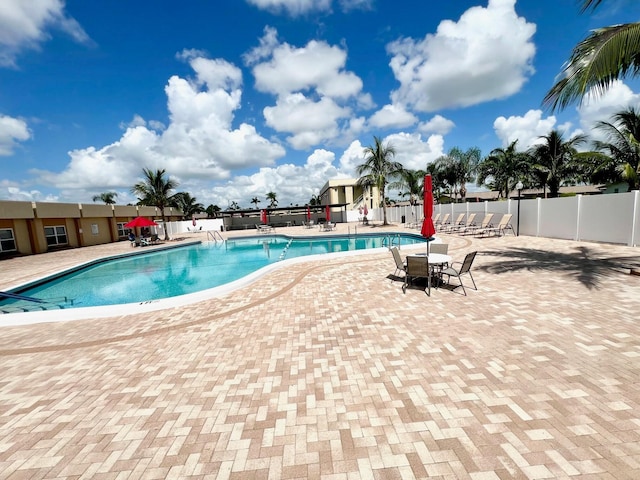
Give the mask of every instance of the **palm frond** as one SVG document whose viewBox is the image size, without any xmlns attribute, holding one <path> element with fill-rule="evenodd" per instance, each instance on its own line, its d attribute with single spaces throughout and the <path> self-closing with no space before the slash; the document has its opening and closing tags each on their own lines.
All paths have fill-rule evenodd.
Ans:
<svg viewBox="0 0 640 480">
<path fill-rule="evenodd" d="M 543 99 L 543 104 L 552 110 L 561 109 L 576 101 L 581 104 L 586 94 L 591 93 L 597 96 L 602 95 L 611 85 L 614 81 L 629 75 L 637 75 L 640 70 L 640 23 L 629 23 L 602 28 L 595 30 L 575 47 L 568 62 L 562 72 L 562 77 L 550 90 Z"/>
</svg>

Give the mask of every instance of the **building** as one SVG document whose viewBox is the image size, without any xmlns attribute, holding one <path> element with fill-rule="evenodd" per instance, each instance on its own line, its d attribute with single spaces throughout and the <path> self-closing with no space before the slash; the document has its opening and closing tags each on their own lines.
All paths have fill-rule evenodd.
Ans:
<svg viewBox="0 0 640 480">
<path fill-rule="evenodd" d="M 380 193 L 377 187 L 364 187 L 357 184 L 358 179 L 349 178 L 331 179 L 321 188 L 319 196 L 321 204 L 345 204 L 347 210 L 351 210 L 366 206 L 370 209 L 379 207 L 381 202 Z"/>
<path fill-rule="evenodd" d="M 74 248 L 109 243 L 126 239 L 128 232 L 124 225 L 137 216 L 145 216 L 162 224 L 162 219 L 157 207 L 138 206 L 99 205 L 95 204 L 0 201 L 0 258 L 11 256 L 43 253 L 65 248 Z M 165 215 L 167 221 L 180 219 L 183 213 L 176 209 L 166 208 Z"/>
</svg>

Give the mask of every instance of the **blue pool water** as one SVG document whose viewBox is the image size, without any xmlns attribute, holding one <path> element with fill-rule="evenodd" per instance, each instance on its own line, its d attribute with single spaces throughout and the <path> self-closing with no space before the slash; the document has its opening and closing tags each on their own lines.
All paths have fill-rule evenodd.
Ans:
<svg viewBox="0 0 640 480">
<path fill-rule="evenodd" d="M 384 247 L 391 243 L 404 245 L 424 243 L 425 239 L 417 234 L 374 235 L 307 237 L 292 237 L 277 235 L 231 239 L 218 243 L 210 242 L 102 260 L 53 278 L 46 279 L 37 284 L 14 289 L 10 292 L 47 301 L 45 305 L 21 300 L 7 299 L 0 301 L 0 312 L 32 311 L 44 308 L 71 308 L 112 305 L 143 302 L 192 293 L 220 286 L 244 277 L 268 265 L 287 259 L 311 255 Z"/>
</svg>

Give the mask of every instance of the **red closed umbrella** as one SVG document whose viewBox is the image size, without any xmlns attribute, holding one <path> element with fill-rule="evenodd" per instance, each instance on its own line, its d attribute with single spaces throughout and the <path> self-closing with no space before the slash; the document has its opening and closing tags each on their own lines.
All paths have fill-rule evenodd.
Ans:
<svg viewBox="0 0 640 480">
<path fill-rule="evenodd" d="M 311 218 L 311 212 L 310 207 L 311 206 L 307 205 L 307 210 L 306 214 L 307 216 L 307 220 L 310 220 Z"/>
<path fill-rule="evenodd" d="M 152 220 L 145 217 L 138 216 L 123 226 L 126 228 L 147 227 L 152 226 L 158 226 L 158 224 Z"/>
<path fill-rule="evenodd" d="M 431 175 L 425 175 L 424 180 L 424 203 L 423 201 L 424 217 L 421 231 L 421 235 L 429 240 L 436 233 L 432 218 L 433 214 L 433 205 L 432 182 Z M 427 252 L 428 250 L 428 243 L 427 245 Z"/>
<path fill-rule="evenodd" d="M 192 215 L 192 224 L 195 228 L 196 224 L 196 219 L 194 215 Z"/>
<path fill-rule="evenodd" d="M 267 213 L 265 209 L 262 209 L 261 212 L 261 222 L 264 224 L 268 223 L 267 222 Z"/>
<path fill-rule="evenodd" d="M 327 223 L 328 222 L 330 222 L 330 206 L 327 204 L 325 208 L 325 213 Z"/>
</svg>

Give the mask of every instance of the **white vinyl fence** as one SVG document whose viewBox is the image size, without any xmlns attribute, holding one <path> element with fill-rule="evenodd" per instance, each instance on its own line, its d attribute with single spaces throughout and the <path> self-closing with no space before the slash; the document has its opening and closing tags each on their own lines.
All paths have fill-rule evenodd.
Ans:
<svg viewBox="0 0 640 480">
<path fill-rule="evenodd" d="M 495 213 L 494 224 L 498 222 L 502 214 L 509 213 L 513 214 L 511 225 L 523 235 L 583 241 L 601 242 L 636 246 L 640 245 L 640 192 L 636 190 L 625 193 L 567 197 L 543 199 L 521 199 L 518 218 L 518 200 L 471 202 L 446 204 L 434 206 L 434 213 L 449 213 L 453 220 L 460 213 L 477 213 L 476 219 L 488 213 Z M 393 206 L 387 208 L 387 218 L 390 223 L 405 223 L 420 222 L 422 218 L 422 205 L 397 207 Z M 382 208 L 369 211 L 369 220 L 382 221 Z"/>
</svg>

